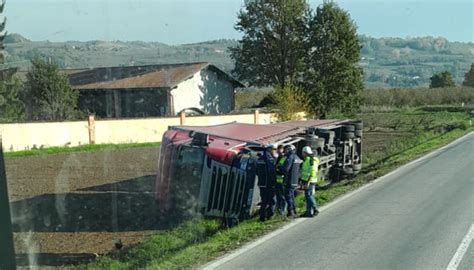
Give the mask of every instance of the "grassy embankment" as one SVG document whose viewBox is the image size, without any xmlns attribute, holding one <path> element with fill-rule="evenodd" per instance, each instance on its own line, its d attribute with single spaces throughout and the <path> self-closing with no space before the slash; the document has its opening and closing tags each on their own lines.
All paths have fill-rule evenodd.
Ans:
<svg viewBox="0 0 474 270">
<path fill-rule="evenodd" d="M 364 143 L 369 145 L 368 150 L 364 157 L 364 168 L 361 174 L 354 178 L 342 181 L 317 192 L 317 200 L 319 205 L 323 205 L 346 193 L 355 189 L 398 167 L 458 138 L 474 129 L 467 124 L 473 113 L 473 109 L 454 107 L 429 107 L 416 109 L 411 108 L 383 110 L 379 112 L 361 113 L 358 117 L 365 121 L 365 128 Z M 166 269 L 187 268 L 205 263 L 256 238 L 285 224 L 287 220 L 281 217 L 277 217 L 272 220 L 261 224 L 255 219 L 244 221 L 234 228 L 226 229 L 220 228 L 218 222 L 213 220 L 194 220 L 180 226 L 176 229 L 153 236 L 137 246 L 100 258 L 90 264 L 80 267 L 84 269 L 124 269 L 135 268 Z M 375 148 L 370 148 L 372 133 L 380 133 L 387 138 L 386 143 Z M 297 197 L 298 212 L 304 211 L 304 201 L 302 197 Z M 389 138 L 394 134 L 403 134 L 403 136 Z"/>
<path fill-rule="evenodd" d="M 160 142 L 153 142 L 151 143 L 141 143 L 119 144 L 101 144 L 85 145 L 70 147 L 52 147 L 41 149 L 36 149 L 21 151 L 9 152 L 5 152 L 4 154 L 6 158 L 18 157 L 31 156 L 45 155 L 65 153 L 82 152 L 90 152 L 112 150 L 125 149 L 129 148 L 150 147 L 156 147 L 160 146 Z"/>
</svg>

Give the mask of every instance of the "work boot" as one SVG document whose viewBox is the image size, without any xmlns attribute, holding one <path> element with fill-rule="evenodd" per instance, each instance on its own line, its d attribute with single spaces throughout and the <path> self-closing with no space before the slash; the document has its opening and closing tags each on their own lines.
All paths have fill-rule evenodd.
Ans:
<svg viewBox="0 0 474 270">
<path fill-rule="evenodd" d="M 286 215 L 291 218 L 296 218 L 297 216 L 296 212 L 293 210 L 289 210 L 288 214 Z"/>
<path fill-rule="evenodd" d="M 319 213 L 319 211 L 315 208 L 314 207 L 314 212 L 313 217 L 318 215 Z"/>
</svg>

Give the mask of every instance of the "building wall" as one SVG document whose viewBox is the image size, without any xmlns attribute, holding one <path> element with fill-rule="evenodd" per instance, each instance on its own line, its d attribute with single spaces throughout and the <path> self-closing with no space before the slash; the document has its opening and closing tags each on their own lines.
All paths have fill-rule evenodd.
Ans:
<svg viewBox="0 0 474 270">
<path fill-rule="evenodd" d="M 173 117 L 169 118 L 150 118 L 146 119 L 114 120 L 103 120 L 95 122 L 95 133 L 96 143 L 99 144 L 136 143 L 153 142 L 157 142 L 161 141 L 163 133 L 167 130 L 169 126 L 175 125 L 179 125 L 180 121 L 179 117 Z"/>
<path fill-rule="evenodd" d="M 34 148 L 45 148 L 55 146 L 75 146 L 89 144 L 89 126 L 87 121 L 79 121 L 75 122 L 35 123 L 13 124 L 0 124 L 0 134 L 2 138 L 5 151 L 15 151 L 28 150 Z M 95 143 L 100 144 L 110 143 L 113 144 L 155 142 L 161 141 L 163 133 L 172 125 L 180 125 L 180 117 L 171 117 L 167 118 L 126 119 L 114 120 L 95 120 Z M 185 117 L 183 125 L 211 125 L 222 124 L 236 121 L 243 123 L 254 123 L 254 114 L 243 114 L 239 115 L 230 115 Z M 275 121 L 274 114 L 259 114 L 258 119 L 258 123 L 263 124 L 267 124 Z"/>
<path fill-rule="evenodd" d="M 79 109 L 86 112 L 97 115 L 102 118 L 122 118 L 145 117 L 154 117 L 165 116 L 167 113 L 167 106 L 168 102 L 167 97 L 167 89 L 116 89 L 114 90 L 84 90 L 80 93 L 79 102 Z"/>
<path fill-rule="evenodd" d="M 179 84 L 176 88 L 171 91 L 172 100 L 175 114 L 186 108 L 198 108 L 209 114 L 217 114 L 228 113 L 234 109 L 234 89 L 232 83 L 225 79 L 220 77 L 217 73 L 208 69 L 203 69 L 191 78 Z"/>
<path fill-rule="evenodd" d="M 15 151 L 28 150 L 36 148 L 41 148 L 55 146 L 76 146 L 85 144 L 89 144 L 88 121 L 78 121 L 76 122 L 65 122 L 43 123 L 4 124 L 0 124 L 0 132 L 2 139 L 4 151 Z"/>
<path fill-rule="evenodd" d="M 150 89 L 144 90 L 133 89 L 129 90 L 120 90 L 120 103 L 121 113 L 119 117 L 129 118 L 130 117 L 151 117 L 166 116 L 167 108 L 167 89 Z"/>
</svg>

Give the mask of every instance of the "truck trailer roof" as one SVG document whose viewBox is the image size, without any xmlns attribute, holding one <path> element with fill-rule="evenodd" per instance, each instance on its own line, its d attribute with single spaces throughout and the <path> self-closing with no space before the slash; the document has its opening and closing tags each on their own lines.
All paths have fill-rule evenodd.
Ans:
<svg viewBox="0 0 474 270">
<path fill-rule="evenodd" d="M 302 132 L 307 128 L 312 127 L 324 128 L 346 122 L 348 120 L 309 120 L 305 121 L 291 121 L 265 125 L 255 124 L 248 124 L 233 122 L 219 125 L 207 126 L 172 126 L 171 130 L 194 131 L 207 134 L 212 136 L 235 141 L 239 141 L 243 143 L 248 142 L 252 142 L 262 144 L 270 144 Z"/>
</svg>

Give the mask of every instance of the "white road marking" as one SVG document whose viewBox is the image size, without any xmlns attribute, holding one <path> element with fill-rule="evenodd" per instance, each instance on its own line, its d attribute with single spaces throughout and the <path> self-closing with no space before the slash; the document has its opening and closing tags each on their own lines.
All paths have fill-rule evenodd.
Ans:
<svg viewBox="0 0 474 270">
<path fill-rule="evenodd" d="M 461 262 L 465 254 L 469 247 L 471 242 L 474 238 L 474 224 L 471 224 L 469 231 L 463 239 L 457 250 L 446 269 L 449 270 L 456 270 Z"/>
<path fill-rule="evenodd" d="M 296 225 L 308 220 L 308 219 L 299 218 L 277 230 L 264 236 L 257 240 L 246 245 L 232 253 L 223 257 L 222 258 L 203 266 L 203 269 L 215 269 L 225 263 L 235 258 L 251 249 L 252 249 L 266 241 L 288 230 Z"/>
<path fill-rule="evenodd" d="M 319 209 L 320 213 L 335 205 L 361 192 L 362 191 L 371 187 L 375 184 L 390 178 L 388 177 L 419 162 L 432 157 L 450 147 L 469 139 L 469 137 L 474 135 L 474 132 L 471 132 L 438 149 L 404 165 L 395 170 L 376 179 L 338 198 Z M 283 227 L 264 236 L 255 241 L 245 245 L 231 253 L 225 255 L 198 268 L 208 270 L 215 269 L 246 252 L 252 249 L 278 235 L 303 222 L 314 219 L 307 219 L 299 218 L 301 219 L 296 219 Z"/>
</svg>

